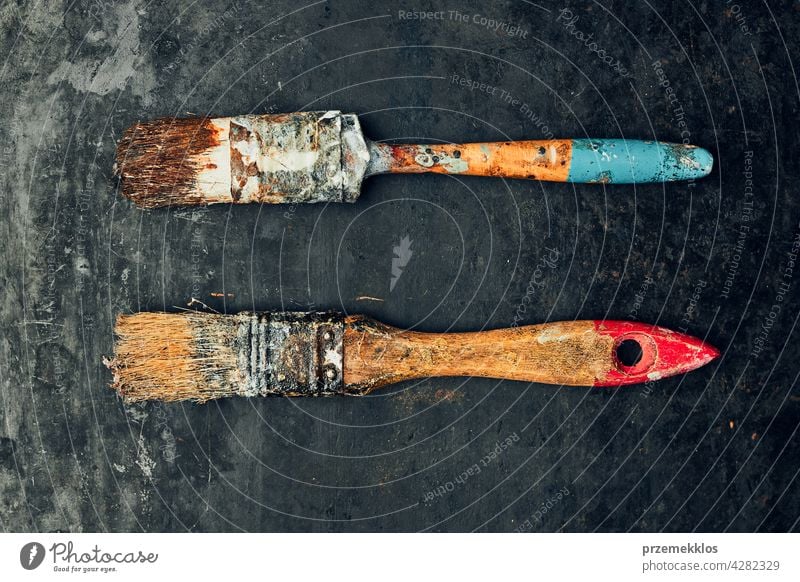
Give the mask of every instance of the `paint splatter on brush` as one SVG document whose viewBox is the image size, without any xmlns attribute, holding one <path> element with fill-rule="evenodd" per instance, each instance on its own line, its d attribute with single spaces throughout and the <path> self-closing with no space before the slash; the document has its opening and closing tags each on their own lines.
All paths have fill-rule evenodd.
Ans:
<svg viewBox="0 0 800 582">
<path fill-rule="evenodd" d="M 711 171 L 714 160 L 708 151 L 691 145 L 620 139 L 560 139 L 458 144 L 390 144 L 371 142 L 364 137 L 357 116 L 336 111 L 320 111 L 216 118 L 164 119 L 136 124 L 125 132 L 117 150 L 117 168 L 122 180 L 122 193 L 143 208 L 177 205 L 205 205 L 221 203 L 284 203 L 353 202 L 358 198 L 362 181 L 369 176 L 385 173 L 432 173 L 528 179 L 562 182 L 605 183 L 623 184 L 685 180 L 703 177 Z"/>
<path fill-rule="evenodd" d="M 606 321 L 571 321 L 468 333 L 425 333 L 401 330 L 362 316 L 319 312 L 303 313 L 281 312 L 244 313 L 229 315 L 190 312 L 181 314 L 143 313 L 118 317 L 116 328 L 118 338 L 114 358 L 106 363 L 114 374 L 113 387 L 127 400 L 190 400 L 201 402 L 227 396 L 304 396 L 363 395 L 394 382 L 437 376 L 471 376 L 579 386 L 620 386 L 657 380 L 699 368 L 718 356 L 717 350 L 698 339 L 663 328 L 632 322 Z M 623 349 L 626 344 L 637 344 L 638 356 L 630 359 Z"/>
<path fill-rule="evenodd" d="M 213 182 L 230 182 L 230 176 L 214 178 L 214 174 L 224 162 L 219 159 L 225 155 L 220 149 L 225 136 L 224 128 L 212 120 L 200 118 L 166 119 L 138 123 L 126 130 L 118 145 L 116 171 L 121 178 L 123 195 L 129 198 L 142 208 L 151 208 L 173 205 L 186 205 L 207 204 L 215 189 Z"/>
</svg>

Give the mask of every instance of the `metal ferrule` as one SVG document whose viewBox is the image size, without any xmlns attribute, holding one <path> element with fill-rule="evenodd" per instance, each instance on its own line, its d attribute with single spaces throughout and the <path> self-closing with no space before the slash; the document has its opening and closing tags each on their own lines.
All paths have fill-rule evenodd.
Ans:
<svg viewBox="0 0 800 582">
<path fill-rule="evenodd" d="M 329 396 L 343 393 L 343 371 L 342 367 L 344 322 L 342 315 L 328 312 L 260 312 L 239 315 L 236 348 L 239 369 L 244 377 L 247 396 L 279 395 L 284 396 Z"/>
<path fill-rule="evenodd" d="M 285 114 L 249 115 L 229 118 L 231 195 L 234 202 L 290 203 L 354 202 L 358 196 L 369 158 L 369 152 L 356 115 L 332 111 L 314 111 Z"/>
</svg>

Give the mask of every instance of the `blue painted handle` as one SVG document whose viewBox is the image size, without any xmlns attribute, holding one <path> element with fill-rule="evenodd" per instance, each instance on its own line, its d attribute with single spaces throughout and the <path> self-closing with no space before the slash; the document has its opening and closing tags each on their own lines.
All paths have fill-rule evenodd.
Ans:
<svg viewBox="0 0 800 582">
<path fill-rule="evenodd" d="M 650 141 L 615 139 L 573 139 L 572 144 L 572 157 L 567 182 L 632 183 L 646 183 L 696 179 L 709 175 L 713 166 L 713 157 L 707 150 L 694 146 Z"/>
</svg>

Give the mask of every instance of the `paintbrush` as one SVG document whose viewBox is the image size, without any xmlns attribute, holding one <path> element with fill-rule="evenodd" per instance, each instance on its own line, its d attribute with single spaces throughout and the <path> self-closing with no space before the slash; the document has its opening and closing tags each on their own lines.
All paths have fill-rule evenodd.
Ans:
<svg viewBox="0 0 800 582">
<path fill-rule="evenodd" d="M 114 358 L 105 362 L 114 373 L 113 387 L 128 401 L 155 400 L 171 401 L 190 400 L 200 402 L 228 396 L 303 396 L 364 395 L 380 387 L 401 381 L 437 376 L 471 376 L 577 386 L 620 386 L 664 378 L 696 369 L 717 357 L 718 351 L 701 340 L 657 326 L 625 321 L 573 321 L 464 333 L 427 333 L 400 330 L 361 315 L 348 316 L 327 312 L 248 312 L 232 315 L 186 312 L 182 313 L 140 313 L 119 316 L 116 322 L 117 339 Z"/>
<path fill-rule="evenodd" d="M 708 175 L 714 162 L 709 151 L 690 145 L 622 139 L 562 139 L 456 144 L 389 144 L 370 141 L 363 135 L 357 115 L 329 111 L 214 118 L 163 119 L 135 124 L 125 131 L 117 150 L 116 172 L 121 176 L 122 193 L 141 207 L 150 208 L 173 205 L 203 205 L 219 203 L 275 203 L 355 202 L 365 177 L 386 173 L 432 173 L 530 179 L 561 182 L 640 183 L 694 179 Z"/>
</svg>

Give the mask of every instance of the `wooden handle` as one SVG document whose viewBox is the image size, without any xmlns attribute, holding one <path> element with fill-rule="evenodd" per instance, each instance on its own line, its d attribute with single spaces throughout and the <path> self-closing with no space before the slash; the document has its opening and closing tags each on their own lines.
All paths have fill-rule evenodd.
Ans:
<svg viewBox="0 0 800 582">
<path fill-rule="evenodd" d="M 636 140 L 607 139 L 603 140 L 573 139 L 455 144 L 394 144 L 370 143 L 370 160 L 367 175 L 382 173 L 434 173 L 531 179 L 547 181 L 593 183 L 640 183 L 695 179 L 706 175 L 712 170 L 713 160 L 711 154 L 704 149 L 689 145 Z"/>
<path fill-rule="evenodd" d="M 614 386 L 637 383 L 690 371 L 707 363 L 719 355 L 717 351 L 700 340 L 659 327 L 631 322 L 605 321 L 573 321 L 467 333 L 427 333 L 404 331 L 361 316 L 349 316 L 345 321 L 343 360 L 345 390 L 352 394 L 363 394 L 385 385 L 406 380 L 436 376 L 473 376 L 534 382 L 583 386 Z M 638 343 L 642 355 L 637 362 L 627 366 L 618 355 L 618 350 L 624 341 Z"/>
</svg>

